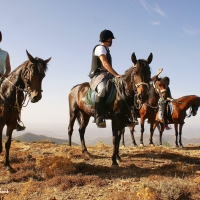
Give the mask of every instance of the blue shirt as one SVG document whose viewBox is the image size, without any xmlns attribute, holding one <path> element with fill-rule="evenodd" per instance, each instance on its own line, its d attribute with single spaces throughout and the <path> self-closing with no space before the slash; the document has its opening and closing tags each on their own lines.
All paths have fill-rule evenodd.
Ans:
<svg viewBox="0 0 200 200">
<path fill-rule="evenodd" d="M 0 48 L 0 74 L 4 74 L 6 71 L 6 60 L 8 53 Z"/>
</svg>

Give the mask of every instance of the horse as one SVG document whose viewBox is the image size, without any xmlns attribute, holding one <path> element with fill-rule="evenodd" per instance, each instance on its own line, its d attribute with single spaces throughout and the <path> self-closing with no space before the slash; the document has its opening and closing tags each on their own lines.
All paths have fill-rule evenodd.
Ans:
<svg viewBox="0 0 200 200">
<path fill-rule="evenodd" d="M 137 96 L 138 102 L 142 103 L 146 102 L 148 98 L 149 85 L 151 78 L 150 64 L 153 58 L 152 52 L 147 59 L 141 59 L 137 60 L 135 53 L 132 53 L 131 59 L 134 65 L 129 68 L 121 78 L 117 78 L 116 91 L 117 91 L 113 101 L 109 105 L 105 106 L 107 111 L 105 115 L 106 119 L 111 119 L 113 139 L 112 167 L 118 167 L 117 159 L 121 159 L 119 155 L 119 148 L 120 136 L 119 134 L 125 126 L 125 120 L 127 119 L 127 115 L 130 115 L 131 108 L 134 104 L 134 97 Z M 84 136 L 86 128 L 89 122 L 90 117 L 94 115 L 94 106 L 87 104 L 85 100 L 87 92 L 90 87 L 88 82 L 84 82 L 86 83 L 79 84 L 73 87 L 70 92 L 68 97 L 69 103 L 69 114 L 70 116 L 68 129 L 69 145 L 71 147 L 71 139 L 73 131 L 74 122 L 77 118 L 79 125 L 79 132 L 82 149 L 82 153 L 90 155 L 86 148 Z"/>
<path fill-rule="evenodd" d="M 200 105 L 200 97 L 199 97 L 195 95 L 188 95 L 177 99 L 177 100 L 172 101 L 172 105 L 173 109 L 171 117 L 168 119 L 169 124 L 174 124 L 175 132 L 175 145 L 176 147 L 180 147 L 182 148 L 183 146 L 181 136 L 182 138 L 182 129 L 185 122 L 184 121 L 186 117 L 195 116 L 197 113 L 198 109 Z M 153 126 L 153 132 L 157 126 L 160 125 L 159 128 L 160 145 L 162 146 L 162 134 L 164 130 L 164 125 L 162 121 L 159 116 L 159 112 L 157 112 L 155 122 Z M 188 116 L 186 112 L 190 107 L 190 113 Z M 179 145 L 178 142 L 178 134 L 179 136 Z"/>
<path fill-rule="evenodd" d="M 45 73 L 47 69 L 47 64 L 51 58 L 44 60 L 37 57 L 33 58 L 31 54 L 26 50 L 27 55 L 29 59 L 12 71 L 7 78 L 3 78 L 0 88 L 0 130 L 1 134 L 0 141 L 0 154 L 3 148 L 2 145 L 2 132 L 5 125 L 7 125 L 6 134 L 5 150 L 6 150 L 4 162 L 4 166 L 10 171 L 14 171 L 10 164 L 9 157 L 9 152 L 11 144 L 12 134 L 13 130 L 15 129 L 17 120 L 21 111 L 21 109 L 26 99 L 26 96 L 29 96 L 30 102 L 34 103 L 38 102 L 42 97 L 42 91 L 41 87 L 43 78 L 45 77 Z"/>
<path fill-rule="evenodd" d="M 153 126 L 155 122 L 156 113 L 158 110 L 158 101 L 160 96 L 162 96 L 164 98 L 166 97 L 166 93 L 165 92 L 167 88 L 167 86 L 165 82 L 162 78 L 158 78 L 150 85 L 149 96 L 149 97 L 146 103 L 144 103 L 137 113 L 139 113 L 141 129 L 140 144 L 140 146 L 144 146 L 143 140 L 144 126 L 145 120 L 148 119 L 148 123 L 150 124 L 150 145 L 154 145 L 152 138 L 153 134 Z M 131 126 L 130 129 L 131 136 L 133 145 L 136 146 L 137 146 L 137 144 L 134 137 L 134 132 L 135 126 Z M 124 128 L 122 132 L 122 146 L 125 146 L 124 136 L 125 128 Z"/>
</svg>

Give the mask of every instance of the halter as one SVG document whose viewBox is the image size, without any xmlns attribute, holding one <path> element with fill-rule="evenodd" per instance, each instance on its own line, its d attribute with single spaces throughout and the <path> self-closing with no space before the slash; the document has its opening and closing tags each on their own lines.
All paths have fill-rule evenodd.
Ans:
<svg viewBox="0 0 200 200">
<path fill-rule="evenodd" d="M 131 82 L 133 84 L 133 88 L 136 88 L 136 92 L 138 87 L 140 87 L 141 85 L 145 85 L 149 91 L 149 85 L 146 83 L 142 81 L 142 82 L 135 84 L 133 80 L 133 75 L 131 74 Z M 137 68 L 136 66 L 132 66 L 134 70 L 134 68 Z M 134 87 L 135 86 L 135 87 Z M 134 89 L 135 90 L 135 89 Z"/>
<path fill-rule="evenodd" d="M 15 86 L 16 92 L 16 103 L 14 107 L 15 108 L 17 109 L 20 114 L 21 109 L 19 104 L 17 100 L 18 98 L 18 92 L 21 91 L 25 93 L 25 96 L 21 106 L 26 107 L 28 104 L 30 99 L 31 93 L 30 95 L 31 89 L 37 91 L 43 92 L 43 90 L 39 90 L 34 88 L 30 85 L 30 76 L 31 68 L 34 64 L 33 63 L 29 65 L 24 72 L 25 73 L 24 80 L 25 87 L 24 89 L 19 86 L 17 86 L 11 82 L 8 78 L 4 77 L 4 79 L 10 83 L 14 88 Z M 11 105 L 10 104 L 0 92 L 0 94 L 1 96 L 8 106 L 9 105 L 13 110 L 13 106 Z M 29 96 L 29 99 L 26 105 L 24 106 L 27 96 Z M 28 76 L 29 73 L 29 78 Z"/>
</svg>

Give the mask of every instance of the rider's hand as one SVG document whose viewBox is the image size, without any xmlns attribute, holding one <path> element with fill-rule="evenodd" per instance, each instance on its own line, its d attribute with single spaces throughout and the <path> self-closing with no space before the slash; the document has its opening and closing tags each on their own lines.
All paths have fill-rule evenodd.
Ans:
<svg viewBox="0 0 200 200">
<path fill-rule="evenodd" d="M 118 75 L 115 77 L 120 78 L 122 77 L 122 75 Z"/>
</svg>

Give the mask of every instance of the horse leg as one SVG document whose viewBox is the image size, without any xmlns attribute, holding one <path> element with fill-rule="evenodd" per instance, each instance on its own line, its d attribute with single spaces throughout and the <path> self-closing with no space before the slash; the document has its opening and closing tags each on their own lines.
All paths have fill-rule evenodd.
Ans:
<svg viewBox="0 0 200 200">
<path fill-rule="evenodd" d="M 125 147 L 125 143 L 124 138 L 125 128 L 124 128 L 121 133 L 122 141 L 122 146 Z"/>
<path fill-rule="evenodd" d="M 81 142 L 82 149 L 82 153 L 85 153 L 89 155 L 89 154 L 86 147 L 85 142 L 84 136 L 85 134 L 85 130 L 89 122 L 90 116 L 82 112 L 81 113 L 81 120 L 82 118 L 81 123 L 79 129 L 80 140 Z"/>
<path fill-rule="evenodd" d="M 118 143 L 116 149 L 117 147 L 116 156 L 117 160 L 119 160 L 119 162 L 122 162 L 122 160 L 120 156 L 119 155 L 119 149 L 121 137 L 121 134 L 124 132 L 122 131 L 126 129 L 125 128 L 120 131 L 118 131 Z"/>
<path fill-rule="evenodd" d="M 158 130 L 159 130 L 159 134 L 160 146 L 162 146 L 162 137 L 164 130 L 165 127 L 163 123 L 160 123 L 160 127 L 158 128 L 158 124 L 157 126 Z"/>
<path fill-rule="evenodd" d="M 135 140 L 134 135 L 134 126 L 131 126 L 130 129 L 131 136 L 132 140 L 132 142 L 135 147 L 138 146 Z"/>
<path fill-rule="evenodd" d="M 182 130 L 183 124 L 179 124 L 179 147 L 182 148 L 183 148 L 182 139 Z"/>
<path fill-rule="evenodd" d="M 114 119 L 112 119 L 112 125 L 113 141 L 113 147 L 112 162 L 112 168 L 118 168 L 117 158 L 117 154 L 119 150 L 118 149 L 119 140 L 118 131 L 118 127 L 115 125 L 118 124 L 118 120 Z"/>
<path fill-rule="evenodd" d="M 9 157 L 9 152 L 11 144 L 12 134 L 14 127 L 7 125 L 6 138 L 5 147 L 6 151 L 5 155 L 4 166 L 6 166 L 7 170 L 8 170 L 12 172 L 14 171 L 12 167 L 10 166 Z M 16 124 L 15 122 L 14 124 Z"/>
<path fill-rule="evenodd" d="M 156 126 L 157 128 L 158 122 L 157 121 L 154 123 L 150 122 L 150 134 L 149 143 L 151 146 L 155 146 L 153 142 L 153 136 Z"/>
<path fill-rule="evenodd" d="M 72 112 L 70 107 L 70 116 L 68 130 L 68 139 L 69 137 L 68 142 L 69 146 L 71 146 L 71 141 L 73 130 L 74 123 L 77 117 L 77 112 L 75 108 Z"/>
<path fill-rule="evenodd" d="M 179 147 L 178 142 L 178 124 L 174 122 L 175 136 L 175 146 L 178 147 Z"/>
</svg>

